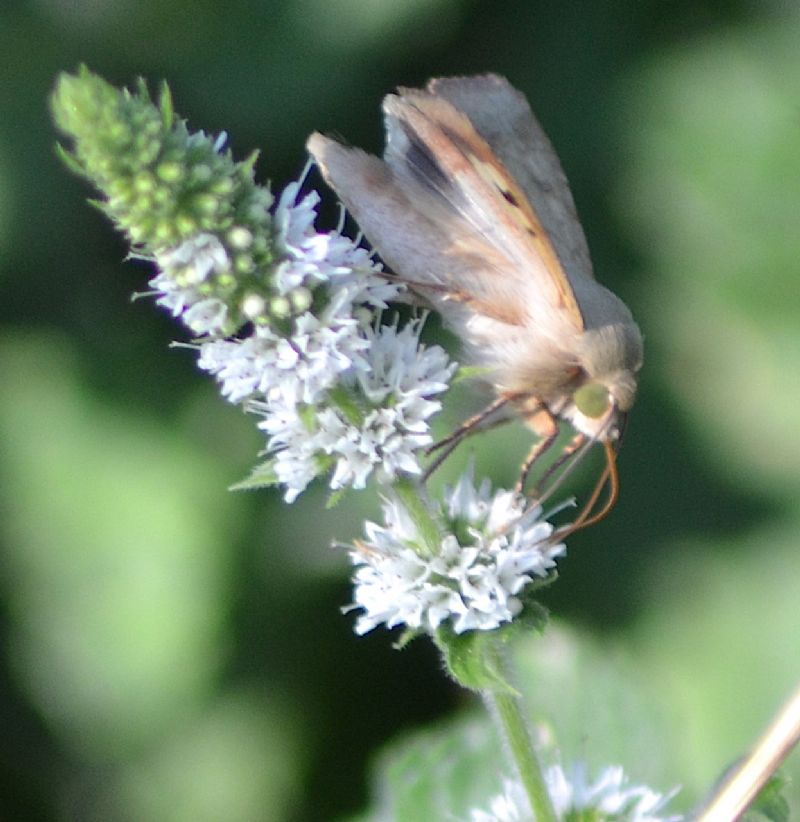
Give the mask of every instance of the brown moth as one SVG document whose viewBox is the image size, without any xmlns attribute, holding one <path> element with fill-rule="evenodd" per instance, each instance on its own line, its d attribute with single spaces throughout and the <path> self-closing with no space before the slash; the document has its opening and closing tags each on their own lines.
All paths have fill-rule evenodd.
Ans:
<svg viewBox="0 0 800 822">
<path fill-rule="evenodd" d="M 642 336 L 626 304 L 594 279 L 586 240 L 560 162 L 523 95 L 499 75 L 432 79 L 424 89 L 403 88 L 383 100 L 387 143 L 382 159 L 314 133 L 306 145 L 323 174 L 389 268 L 416 295 L 436 309 L 464 343 L 469 361 L 482 367 L 498 399 L 440 444 L 452 446 L 502 406 L 512 407 L 541 436 L 523 466 L 520 489 L 534 460 L 557 438 L 559 420 L 568 420 L 578 433 L 556 465 L 595 441 L 605 445 L 607 465 L 591 499 L 572 527 L 581 527 L 607 513 L 616 498 L 615 445 L 635 396 L 637 372 L 642 362 Z M 609 500 L 601 513 L 588 517 L 610 476 Z"/>
</svg>

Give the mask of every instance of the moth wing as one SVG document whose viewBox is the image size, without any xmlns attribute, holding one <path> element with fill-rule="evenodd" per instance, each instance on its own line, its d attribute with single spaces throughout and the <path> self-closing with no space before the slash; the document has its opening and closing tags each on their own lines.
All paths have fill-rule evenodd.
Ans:
<svg viewBox="0 0 800 822">
<path fill-rule="evenodd" d="M 570 281 L 575 285 L 581 279 L 593 279 L 593 271 L 588 247 L 569 186 L 557 155 L 524 96 L 503 77 L 489 74 L 470 77 L 439 78 L 430 81 L 426 90 L 432 95 L 446 99 L 457 109 L 465 114 L 522 189 L 533 206 L 552 243 Z"/>
<path fill-rule="evenodd" d="M 359 149 L 346 146 L 319 133 L 314 133 L 308 138 L 307 147 L 329 185 L 333 188 L 370 242 L 393 272 L 436 302 L 445 302 L 441 307 L 446 314 L 448 301 L 510 325 L 522 325 L 526 318 L 518 299 L 509 302 L 486 285 L 486 270 L 505 270 L 510 265 L 507 257 L 474 231 L 447 202 L 413 179 L 407 179 L 383 160 Z M 421 286 L 431 289 L 428 293 Z"/>
<path fill-rule="evenodd" d="M 399 95 L 388 95 L 384 100 L 387 134 L 386 160 L 403 187 L 420 183 L 462 217 L 468 232 L 508 258 L 508 264 L 498 269 L 485 271 L 481 280 L 470 287 L 475 291 L 486 290 L 511 303 L 525 301 L 533 324 L 543 330 L 557 323 L 577 331 L 584 330 L 584 322 L 572 282 L 568 276 L 545 226 L 528 196 L 477 130 L 469 117 L 445 97 L 425 90 L 401 89 Z"/>
</svg>

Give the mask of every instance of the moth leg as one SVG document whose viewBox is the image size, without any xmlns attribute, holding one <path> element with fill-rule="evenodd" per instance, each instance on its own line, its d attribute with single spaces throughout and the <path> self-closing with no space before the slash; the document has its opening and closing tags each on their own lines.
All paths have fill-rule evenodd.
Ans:
<svg viewBox="0 0 800 822">
<path fill-rule="evenodd" d="M 480 299 L 466 292 L 455 290 L 450 286 L 442 283 L 415 281 L 390 272 L 384 271 L 378 275 L 389 281 L 406 285 L 412 293 L 421 298 L 433 302 L 433 294 L 439 299 L 446 302 L 454 302 L 468 305 L 478 313 L 512 325 L 519 324 L 520 318 L 517 312 L 509 307 L 503 310 L 490 301 Z M 398 301 L 402 301 L 401 297 Z"/>
<path fill-rule="evenodd" d="M 410 280 L 401 276 L 388 271 L 383 271 L 378 273 L 379 276 L 386 280 L 408 286 L 413 291 L 429 290 L 445 296 L 446 297 L 452 295 L 452 288 L 443 284 Z"/>
<path fill-rule="evenodd" d="M 542 489 L 545 488 L 547 483 L 554 474 L 571 458 L 584 446 L 588 438 L 583 433 L 577 433 L 565 447 L 559 457 L 552 463 L 538 480 L 534 489 L 534 496 L 539 497 Z"/>
<path fill-rule="evenodd" d="M 466 420 L 448 436 L 430 446 L 426 450 L 426 454 L 429 455 L 449 445 L 454 442 L 458 442 L 465 436 L 472 432 L 478 425 L 492 414 L 508 403 L 513 398 L 508 395 L 501 395 L 491 403 L 479 412 Z"/>
<path fill-rule="evenodd" d="M 512 421 L 511 417 L 504 417 L 487 424 L 481 425 L 479 429 L 477 425 L 457 439 L 447 445 L 439 454 L 423 474 L 422 481 L 425 482 L 433 473 L 449 456 L 466 436 L 476 433 L 488 431 Z M 439 446 L 439 442 L 429 449 L 428 453 L 434 448 Z"/>
<path fill-rule="evenodd" d="M 453 441 L 441 451 L 434 461 L 427 467 L 422 477 L 422 482 L 425 483 L 435 471 L 449 456 L 456 448 L 463 437 Z"/>
<path fill-rule="evenodd" d="M 481 411 L 466 420 L 448 436 L 429 447 L 426 451 L 426 456 L 438 451 L 442 451 L 425 471 L 422 477 L 422 483 L 426 482 L 433 473 L 449 456 L 466 436 L 476 433 L 481 423 L 511 400 L 512 396 L 502 395 Z M 508 418 L 503 418 L 488 426 L 484 426 L 479 430 L 486 430 L 509 421 Z"/>
<path fill-rule="evenodd" d="M 550 411 L 544 405 L 538 404 L 526 416 L 526 422 L 540 435 L 541 439 L 533 445 L 521 467 L 519 477 L 515 485 L 515 492 L 522 495 L 530 472 L 536 462 L 554 443 L 559 433 L 558 421 Z"/>
</svg>

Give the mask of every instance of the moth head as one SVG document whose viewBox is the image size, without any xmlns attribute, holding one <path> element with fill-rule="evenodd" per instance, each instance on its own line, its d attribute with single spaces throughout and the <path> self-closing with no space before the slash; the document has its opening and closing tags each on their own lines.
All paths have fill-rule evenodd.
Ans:
<svg viewBox="0 0 800 822">
<path fill-rule="evenodd" d="M 619 440 L 627 413 L 633 405 L 637 387 L 636 374 L 642 363 L 642 342 L 638 327 L 633 322 L 606 326 L 586 332 L 584 346 L 580 356 L 582 379 L 571 395 L 572 401 L 566 415 L 577 429 L 588 436 L 603 440 Z"/>
<path fill-rule="evenodd" d="M 593 439 L 618 441 L 621 437 L 628 411 L 632 403 L 635 386 L 632 380 L 624 379 L 625 375 L 617 375 L 623 379 L 611 381 L 588 379 L 573 392 L 571 406 L 566 414 L 576 429 Z"/>
</svg>

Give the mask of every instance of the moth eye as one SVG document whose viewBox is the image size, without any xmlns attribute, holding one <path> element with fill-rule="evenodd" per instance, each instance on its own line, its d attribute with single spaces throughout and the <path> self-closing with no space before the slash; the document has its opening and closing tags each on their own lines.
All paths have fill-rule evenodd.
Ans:
<svg viewBox="0 0 800 822">
<path fill-rule="evenodd" d="M 579 411 L 587 417 L 597 419 L 603 416 L 608 410 L 611 404 L 611 399 L 607 388 L 602 384 L 595 382 L 588 382 L 576 390 L 573 396 L 573 400 Z"/>
</svg>

